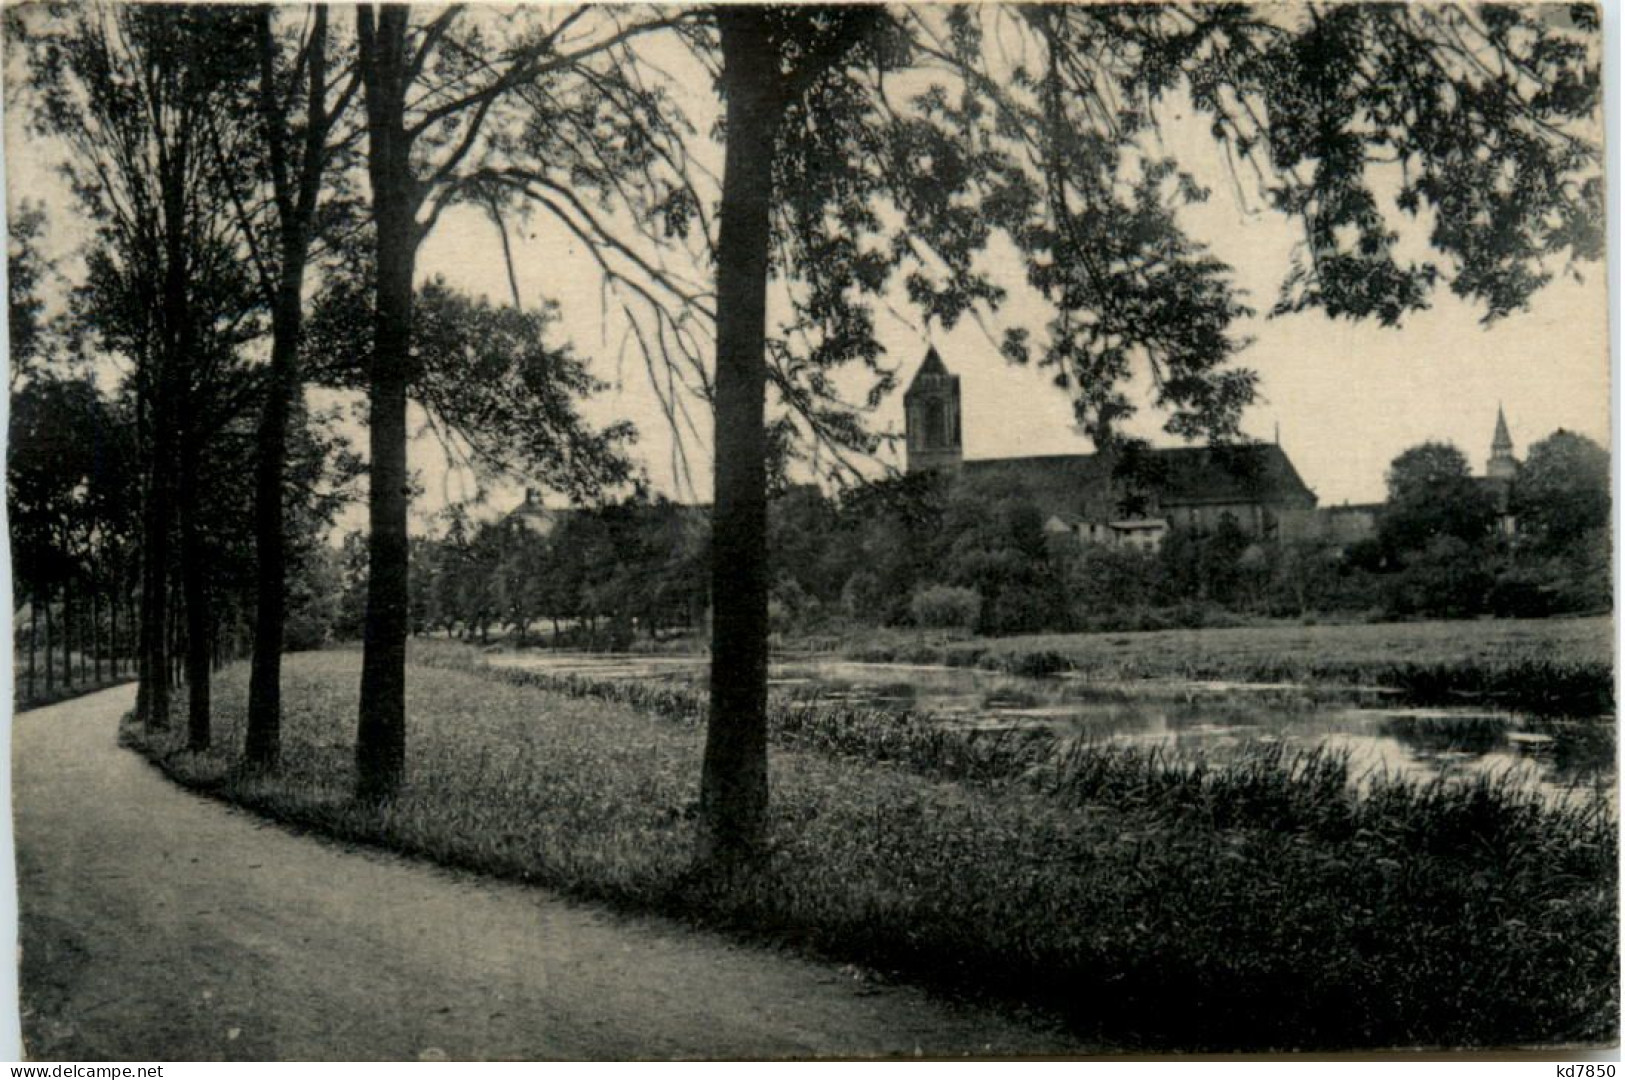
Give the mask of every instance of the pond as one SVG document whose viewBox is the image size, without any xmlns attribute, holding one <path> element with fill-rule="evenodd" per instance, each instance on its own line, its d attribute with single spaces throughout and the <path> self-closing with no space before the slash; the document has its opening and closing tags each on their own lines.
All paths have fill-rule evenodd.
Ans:
<svg viewBox="0 0 1625 1080">
<path fill-rule="evenodd" d="M 1390 690 L 1150 680 L 1108 683 L 1066 676 L 1032 677 L 960 668 L 811 659 L 774 662 L 770 674 L 771 691 L 787 696 L 842 701 L 885 711 L 928 713 L 946 724 L 981 729 L 1044 727 L 1060 737 L 1110 743 L 1154 744 L 1220 758 L 1259 741 L 1348 753 L 1355 776 L 1384 771 L 1421 778 L 1510 772 L 1554 799 L 1598 786 L 1612 790 L 1615 783 L 1615 725 L 1611 717 L 1547 718 L 1480 705 L 1408 708 Z M 489 654 L 490 663 L 599 679 L 632 679 L 704 684 L 706 657 L 533 652 Z"/>
</svg>

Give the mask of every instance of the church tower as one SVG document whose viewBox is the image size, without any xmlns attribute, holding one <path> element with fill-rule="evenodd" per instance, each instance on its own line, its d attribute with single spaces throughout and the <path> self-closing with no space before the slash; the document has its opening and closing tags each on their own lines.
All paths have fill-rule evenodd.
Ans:
<svg viewBox="0 0 1625 1080">
<path fill-rule="evenodd" d="M 906 471 L 911 474 L 929 470 L 957 471 L 962 461 L 960 385 L 959 376 L 949 373 L 935 348 L 931 346 L 904 396 L 907 442 Z"/>
<path fill-rule="evenodd" d="M 1510 482 L 1516 478 L 1518 464 L 1513 455 L 1513 445 L 1504 415 L 1504 411 L 1498 406 L 1498 416 L 1491 448 L 1491 455 L 1487 462 L 1485 474 L 1488 479 Z"/>
</svg>

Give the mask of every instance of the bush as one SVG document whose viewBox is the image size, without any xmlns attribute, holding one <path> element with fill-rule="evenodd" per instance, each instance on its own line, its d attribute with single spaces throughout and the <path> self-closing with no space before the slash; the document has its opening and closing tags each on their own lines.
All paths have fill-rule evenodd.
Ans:
<svg viewBox="0 0 1625 1080">
<path fill-rule="evenodd" d="M 1404 568 L 1389 579 L 1389 613 L 1398 616 L 1416 615 L 1449 618 L 1469 617 L 1481 613 L 1485 608 L 1493 581 L 1479 550 L 1453 536 L 1440 536 L 1432 541 L 1424 551 L 1410 553 Z"/>
<path fill-rule="evenodd" d="M 1081 620 L 1116 612 L 1150 606 L 1155 598 L 1159 570 L 1158 555 L 1137 549 L 1099 544 L 1082 545 L 1067 567 L 1068 590 Z"/>
<path fill-rule="evenodd" d="M 1014 583 L 1003 586 L 982 608 L 977 626 L 978 633 L 994 636 L 1041 632 L 1047 630 L 1064 630 L 1068 628 L 1063 597 L 1053 588 L 1033 583 Z"/>
<path fill-rule="evenodd" d="M 842 590 L 842 603 L 848 617 L 874 625 L 882 622 L 885 603 L 884 591 L 881 583 L 876 575 L 866 570 L 858 570 L 848 579 Z"/>
<path fill-rule="evenodd" d="M 284 626 L 284 647 L 288 652 L 308 651 L 322 648 L 329 641 L 330 627 L 323 613 L 307 608 L 301 611 L 290 613 Z"/>
<path fill-rule="evenodd" d="M 980 595 L 973 589 L 953 586 L 935 585 L 916 591 L 910 600 L 910 614 L 915 625 L 928 628 L 969 628 L 975 625 L 980 614 L 982 601 Z"/>
<path fill-rule="evenodd" d="M 984 659 L 984 665 L 990 663 L 998 669 L 1016 675 L 1038 677 L 1052 675 L 1074 669 L 1074 665 L 1068 657 L 1053 650 L 1042 649 L 1034 651 L 1007 654 L 997 657 Z"/>
</svg>

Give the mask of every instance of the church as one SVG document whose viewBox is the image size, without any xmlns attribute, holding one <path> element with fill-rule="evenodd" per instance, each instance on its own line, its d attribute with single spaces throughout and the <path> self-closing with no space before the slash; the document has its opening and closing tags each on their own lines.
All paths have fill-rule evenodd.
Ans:
<svg viewBox="0 0 1625 1080">
<path fill-rule="evenodd" d="M 1118 453 L 1051 455 L 966 461 L 963 456 L 960 382 L 934 348 L 930 348 L 905 394 L 906 472 L 938 471 L 1022 489 L 1036 501 L 1046 516 L 1046 531 L 1055 536 L 1073 535 L 1081 542 L 1156 550 L 1173 527 L 1203 532 L 1227 518 L 1257 541 L 1323 540 L 1343 547 L 1375 536 L 1382 503 L 1317 508 L 1317 500 L 1279 444 L 1160 448 Z M 1511 513 L 1511 493 L 1520 468 L 1503 410 L 1498 409 L 1490 456 L 1479 482 L 1493 497 L 1500 513 L 1498 527 L 1509 536 L 1517 529 Z"/>
<path fill-rule="evenodd" d="M 947 473 L 975 483 L 1021 490 L 1034 500 L 1044 515 L 1046 532 L 1057 539 L 1157 551 L 1172 528 L 1206 532 L 1228 520 L 1256 542 L 1323 541 L 1342 548 L 1375 537 L 1383 503 L 1322 507 L 1279 443 L 1197 447 L 1135 448 L 1124 451 L 964 460 L 961 384 L 932 346 L 904 394 L 907 473 Z M 1498 411 L 1490 455 L 1480 482 L 1493 496 L 1500 513 L 1498 527 L 1507 534 L 1515 532 L 1510 495 L 1520 468 L 1503 410 Z M 550 535 L 566 512 L 545 506 L 536 488 L 526 488 L 523 502 L 503 518 L 504 528 L 541 537 Z"/>
<path fill-rule="evenodd" d="M 1134 452 L 1055 455 L 965 461 L 963 455 L 960 377 L 951 373 L 934 347 L 930 349 L 904 395 L 907 472 L 945 471 L 979 482 L 1005 483 L 1025 489 L 1046 515 L 1046 530 L 1054 535 L 1072 534 L 1081 541 L 1156 550 L 1170 528 L 1209 529 L 1228 518 L 1246 534 L 1261 541 L 1305 539 L 1318 534 L 1317 500 L 1280 446 L 1270 444 L 1146 449 Z"/>
</svg>

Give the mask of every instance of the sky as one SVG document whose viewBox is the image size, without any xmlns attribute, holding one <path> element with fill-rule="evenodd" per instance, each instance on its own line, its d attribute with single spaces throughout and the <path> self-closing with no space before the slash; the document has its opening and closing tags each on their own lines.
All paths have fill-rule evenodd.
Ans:
<svg viewBox="0 0 1625 1080">
<path fill-rule="evenodd" d="M 1256 314 L 1235 328 L 1253 341 L 1237 362 L 1260 374 L 1258 399 L 1246 412 L 1242 430 L 1253 438 L 1280 442 L 1322 505 L 1381 501 L 1386 468 L 1400 452 L 1425 440 L 1453 442 L 1481 472 L 1499 408 L 1503 408 L 1520 459 L 1530 444 L 1563 427 L 1610 445 L 1611 399 L 1605 268 L 1581 265 L 1582 282 L 1554 265 L 1555 279 L 1522 311 L 1485 326 L 1480 309 L 1439 288 L 1428 310 L 1412 314 L 1397 328 L 1329 319 L 1315 311 L 1274 318 Z M 1023 270 L 1012 260 L 994 261 L 996 280 L 1013 294 L 1002 310 L 948 332 L 925 332 L 899 295 L 881 307 L 878 329 L 887 364 L 900 372 L 899 387 L 869 418 L 875 430 L 902 433 L 902 390 L 932 344 L 962 381 L 964 455 L 970 459 L 1090 452 L 1093 444 L 1075 429 L 1070 401 L 1044 371 L 1007 364 L 994 345 L 1005 326 L 1025 326 L 1040 334 L 1049 310 L 1025 286 Z M 562 306 L 564 330 L 585 354 L 599 346 L 599 373 L 615 387 L 588 411 L 596 417 L 633 418 L 641 430 L 640 453 L 658 489 L 679 494 L 684 486 L 669 467 L 671 437 L 639 362 L 614 360 L 615 330 L 603 325 L 596 277 L 585 251 L 571 235 L 537 222 L 534 236 L 516 246 L 516 268 L 523 300 L 550 298 Z M 1272 306 L 1300 233 L 1294 225 L 1265 210 L 1245 179 L 1235 183 L 1205 132 L 1206 123 L 1175 104 L 1163 118 L 1163 141 L 1212 191 L 1209 201 L 1180 211 L 1187 228 L 1233 267 L 1250 306 L 1262 313 Z M 421 266 L 472 291 L 503 298 L 510 289 L 485 216 L 467 210 L 446 220 L 425 246 Z M 1182 445 L 1161 431 L 1162 416 L 1150 410 L 1143 376 L 1138 394 L 1147 407 L 1128 429 L 1158 445 Z M 1403 251 L 1416 258 L 1441 258 L 1427 248 L 1427 218 L 1408 224 L 1398 217 Z M 708 498 L 706 447 L 686 446 L 696 476 L 695 498 Z M 882 454 L 876 467 L 902 465 L 900 451 Z"/>
<path fill-rule="evenodd" d="M 1386 466 L 1403 450 L 1425 440 L 1452 441 L 1481 471 L 1499 407 L 1504 408 L 1517 455 L 1561 426 L 1609 445 L 1611 396 L 1604 267 L 1585 266 L 1583 284 L 1561 275 L 1524 311 L 1485 327 L 1478 310 L 1439 289 L 1430 310 L 1410 315 L 1399 329 L 1327 319 L 1314 311 L 1280 318 L 1252 317 L 1236 330 L 1254 341 L 1238 361 L 1260 374 L 1259 398 L 1246 412 L 1242 429 L 1254 438 L 1279 441 L 1323 506 L 1381 500 Z M 899 387 L 869 418 L 876 431 L 902 432 L 901 391 L 931 344 L 962 381 L 964 445 L 967 459 L 1089 452 L 1091 443 L 1074 429 L 1070 402 L 1043 371 L 1007 365 L 993 345 L 1004 327 L 1025 326 L 1040 334 L 1048 311 L 1025 286 L 1020 266 L 1009 259 L 990 263 L 1012 299 L 1001 311 L 946 333 L 924 331 L 900 297 L 892 297 L 878 324 L 886 364 L 900 372 Z M 518 230 L 514 262 L 522 300 L 528 305 L 550 300 L 561 307 L 561 331 L 611 387 L 584 408 L 598 423 L 630 418 L 641 431 L 635 454 L 655 489 L 680 499 L 709 499 L 708 432 L 697 402 L 701 438 L 681 439 L 689 473 L 674 467 L 674 441 L 639 359 L 619 352 L 624 328 L 605 316 L 594 262 L 578 239 L 538 218 Z M 1253 308 L 1270 308 L 1298 236 L 1291 224 L 1257 208 L 1258 197 L 1225 170 L 1202 122 L 1175 103 L 1162 116 L 1164 142 L 1213 192 L 1207 203 L 1181 211 L 1188 229 L 1231 265 Z M 419 278 L 441 275 L 469 292 L 503 300 L 510 294 L 497 234 L 482 212 L 449 211 L 421 250 Z M 8 206 L 23 197 L 44 201 L 51 218 L 50 248 L 62 255 L 83 239 L 82 226 L 52 169 L 53 147 L 28 141 L 13 110 L 6 123 Z M 420 515 L 475 491 L 471 478 L 451 472 L 432 443 L 413 448 L 412 463 L 425 483 Z M 1147 411 L 1128 429 L 1161 445 L 1180 445 L 1160 432 L 1160 417 Z M 492 513 L 517 503 L 524 480 L 498 482 L 490 500 Z M 707 88 L 701 83 L 691 99 L 701 132 L 710 130 Z M 1425 220 L 1404 229 L 1406 250 L 1425 256 Z M 883 453 L 872 471 L 902 464 L 897 453 Z M 365 518 L 358 507 L 345 523 L 357 527 Z"/>
<path fill-rule="evenodd" d="M 1487 455 L 1498 407 L 1504 407 L 1517 452 L 1561 427 L 1609 444 L 1610 424 L 1606 295 L 1602 266 L 1590 267 L 1585 284 L 1560 279 L 1535 298 L 1529 309 L 1485 327 L 1477 309 L 1444 293 L 1398 328 L 1330 320 L 1314 312 L 1275 318 L 1253 317 L 1238 329 L 1255 340 L 1238 361 L 1260 373 L 1260 397 L 1247 411 L 1242 429 L 1256 439 L 1279 440 L 1322 503 L 1381 501 L 1386 467 L 1402 450 L 1428 439 L 1454 442 L 1479 469 Z M 885 316 L 879 327 L 887 364 L 900 370 L 904 386 L 931 344 L 937 346 L 949 368 L 961 377 L 965 455 L 973 459 L 1091 451 L 1089 440 L 1075 430 L 1070 400 L 1043 371 L 1008 364 L 994 347 L 997 336 L 968 321 L 944 335 Z M 581 249 L 565 237 L 520 244 L 515 259 L 523 299 L 548 297 L 560 303 L 569 335 L 584 354 L 603 338 L 598 325 L 598 292 Z M 640 426 L 640 454 L 658 488 L 674 493 L 680 486 L 668 464 L 671 437 L 640 364 L 630 359 L 619 366 L 608 348 L 595 361 L 598 374 L 614 386 L 588 409 L 595 418 L 631 418 Z M 1265 310 L 1272 301 L 1293 240 L 1291 230 L 1226 207 L 1206 210 L 1227 231 L 1235 252 L 1221 250 L 1250 289 L 1252 306 Z M 423 266 L 474 292 L 502 297 L 508 288 L 484 220 L 471 212 L 431 239 L 424 252 Z M 891 396 L 870 419 L 877 431 L 902 431 L 901 391 Z M 1160 433 L 1160 416 L 1144 411 L 1132 429 L 1164 446 L 1180 443 Z M 705 446 L 686 447 L 699 474 L 709 465 Z M 1005 311 L 992 320 L 997 325 L 1020 325 L 1020 314 Z M 1030 304 L 1033 328 L 1042 326 L 1042 309 Z M 1010 288 L 1020 286 L 1020 272 L 1012 267 Z M 881 460 L 900 466 L 900 457 L 887 453 Z"/>
</svg>

